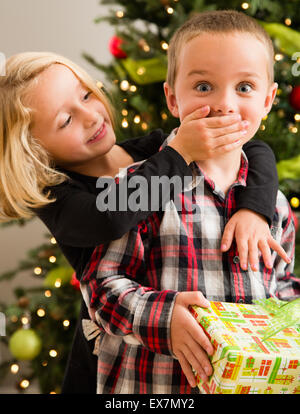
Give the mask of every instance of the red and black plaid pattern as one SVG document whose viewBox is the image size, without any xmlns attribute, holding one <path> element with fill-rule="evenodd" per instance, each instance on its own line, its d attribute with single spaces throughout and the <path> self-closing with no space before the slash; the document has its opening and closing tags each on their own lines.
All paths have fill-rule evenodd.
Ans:
<svg viewBox="0 0 300 414">
<path fill-rule="evenodd" d="M 300 295 L 299 279 L 293 277 L 293 262 L 288 265 L 273 252 L 273 270 L 268 270 L 260 259 L 259 271 L 243 271 L 239 264 L 238 253 L 235 244 L 225 255 L 220 252 L 221 235 L 228 220 L 235 211 L 235 191 L 238 186 L 245 186 L 248 168 L 246 159 L 243 154 L 237 180 L 231 187 L 226 195 L 193 164 L 194 179 L 191 186 L 178 195 L 179 199 L 169 202 L 165 210 L 156 212 L 119 239 L 95 249 L 81 280 L 81 289 L 92 318 L 101 328 L 100 348 L 98 358 L 97 393 L 185 393 L 198 392 L 189 386 L 171 349 L 170 336 L 170 322 L 177 292 L 200 290 L 209 300 L 250 303 L 255 299 L 273 296 L 288 300 Z M 279 191 L 275 216 L 272 225 L 273 237 L 278 240 L 291 258 L 294 253 L 294 225 L 289 204 Z M 196 211 L 192 209 L 191 205 L 197 205 Z M 176 208 L 181 203 L 181 210 Z"/>
</svg>

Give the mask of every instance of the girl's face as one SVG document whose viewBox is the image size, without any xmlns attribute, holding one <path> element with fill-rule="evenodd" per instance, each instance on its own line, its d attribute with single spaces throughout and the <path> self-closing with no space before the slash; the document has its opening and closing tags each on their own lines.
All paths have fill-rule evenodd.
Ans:
<svg viewBox="0 0 300 414">
<path fill-rule="evenodd" d="M 32 134 L 52 156 L 56 163 L 61 166 L 70 169 L 84 166 L 95 158 L 104 157 L 114 145 L 116 140 L 111 121 L 103 104 L 86 86 L 82 84 L 69 68 L 61 64 L 53 64 L 39 75 L 37 84 L 31 89 L 26 102 L 33 111 L 33 117 L 31 130 Z"/>
</svg>

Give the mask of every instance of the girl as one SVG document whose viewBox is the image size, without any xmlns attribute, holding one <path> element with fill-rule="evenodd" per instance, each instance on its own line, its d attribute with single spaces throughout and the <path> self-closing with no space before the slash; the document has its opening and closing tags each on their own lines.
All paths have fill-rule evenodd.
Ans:
<svg viewBox="0 0 300 414">
<path fill-rule="evenodd" d="M 45 224 L 56 239 L 64 255 L 75 270 L 78 280 L 96 245 L 119 238 L 139 222 L 147 217 L 152 211 L 99 211 L 96 206 L 96 200 L 99 190 L 96 186 L 97 177 L 105 175 L 114 176 L 120 168 L 141 160 L 150 157 L 134 174 L 144 176 L 150 183 L 151 176 L 184 177 L 192 174 L 187 161 L 215 156 L 218 152 L 229 151 L 243 143 L 239 139 L 242 129 L 241 122 L 223 118 L 223 125 L 215 130 L 210 139 L 197 139 L 197 125 L 208 113 L 193 114 L 179 129 L 175 139 L 161 151 L 157 152 L 166 136 L 158 129 L 145 137 L 117 144 L 113 128 L 113 114 L 105 94 L 95 86 L 95 82 L 78 66 L 64 57 L 51 53 L 29 52 L 12 56 L 6 62 L 6 76 L 0 77 L 0 191 L 1 197 L 0 220 L 5 221 L 18 218 L 28 218 L 36 214 Z M 265 144 L 255 141 L 244 146 L 250 164 L 248 185 L 240 195 L 238 211 L 226 226 L 222 242 L 227 250 L 235 236 L 242 262 L 250 260 L 251 266 L 256 265 L 259 248 L 266 263 L 270 260 L 270 247 L 278 252 L 285 260 L 289 260 L 280 245 L 271 237 L 266 219 L 270 222 L 273 216 L 277 191 L 277 175 L 274 155 Z M 83 303 L 63 387 L 64 393 L 96 393 L 96 357 L 92 355 L 92 345 L 83 338 L 81 319 L 88 318 L 87 309 Z M 127 188 L 128 198 L 135 189 Z"/>
</svg>

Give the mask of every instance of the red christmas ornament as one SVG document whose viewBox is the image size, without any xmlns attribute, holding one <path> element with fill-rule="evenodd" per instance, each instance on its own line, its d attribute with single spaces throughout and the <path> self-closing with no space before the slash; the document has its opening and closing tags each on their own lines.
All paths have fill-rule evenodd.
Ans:
<svg viewBox="0 0 300 414">
<path fill-rule="evenodd" d="M 75 271 L 72 275 L 72 277 L 70 281 L 70 283 L 74 288 L 76 290 L 80 290 L 80 283 L 77 278 L 76 276 L 76 272 Z"/>
<path fill-rule="evenodd" d="M 109 44 L 109 49 L 112 55 L 117 58 L 119 59 L 126 58 L 127 56 L 127 55 L 121 48 L 121 44 L 124 43 L 123 39 L 120 38 L 116 36 L 113 36 L 110 41 Z"/>
<path fill-rule="evenodd" d="M 295 86 L 290 94 L 289 99 L 290 105 L 296 110 L 300 110 L 300 86 Z"/>
</svg>

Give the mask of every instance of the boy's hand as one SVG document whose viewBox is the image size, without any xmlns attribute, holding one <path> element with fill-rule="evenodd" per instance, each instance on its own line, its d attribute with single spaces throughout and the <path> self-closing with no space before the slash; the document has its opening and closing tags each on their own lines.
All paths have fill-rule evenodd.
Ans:
<svg viewBox="0 0 300 414">
<path fill-rule="evenodd" d="M 266 267 L 272 270 L 272 261 L 270 248 L 277 252 L 280 257 L 287 263 L 292 262 L 282 247 L 272 236 L 267 222 L 265 218 L 259 214 L 247 209 L 241 209 L 233 215 L 226 225 L 221 242 L 221 251 L 226 252 L 230 247 L 234 237 L 235 237 L 240 260 L 240 265 L 243 270 L 248 270 L 248 260 L 253 271 L 258 270 L 259 250 L 260 250 Z"/>
<path fill-rule="evenodd" d="M 171 342 L 172 350 L 177 358 L 186 377 L 191 387 L 196 387 L 196 381 L 191 366 L 194 368 L 201 377 L 203 381 L 207 381 L 209 376 L 213 373 L 207 354 L 212 355 L 214 350 L 208 338 L 188 309 L 189 305 L 197 305 L 203 307 L 208 307 L 209 303 L 204 297 L 201 292 L 180 292 L 176 297 L 174 308 L 172 313 L 171 326 Z"/>
<path fill-rule="evenodd" d="M 240 115 L 236 114 L 214 117 L 207 117 L 210 111 L 210 106 L 205 106 L 188 115 L 183 119 L 175 137 L 168 145 L 180 153 L 188 165 L 193 161 L 198 161 L 212 158 L 241 146 L 250 139 L 248 138 L 243 139 L 247 130 L 248 125 L 246 121 L 242 121 Z"/>
</svg>

